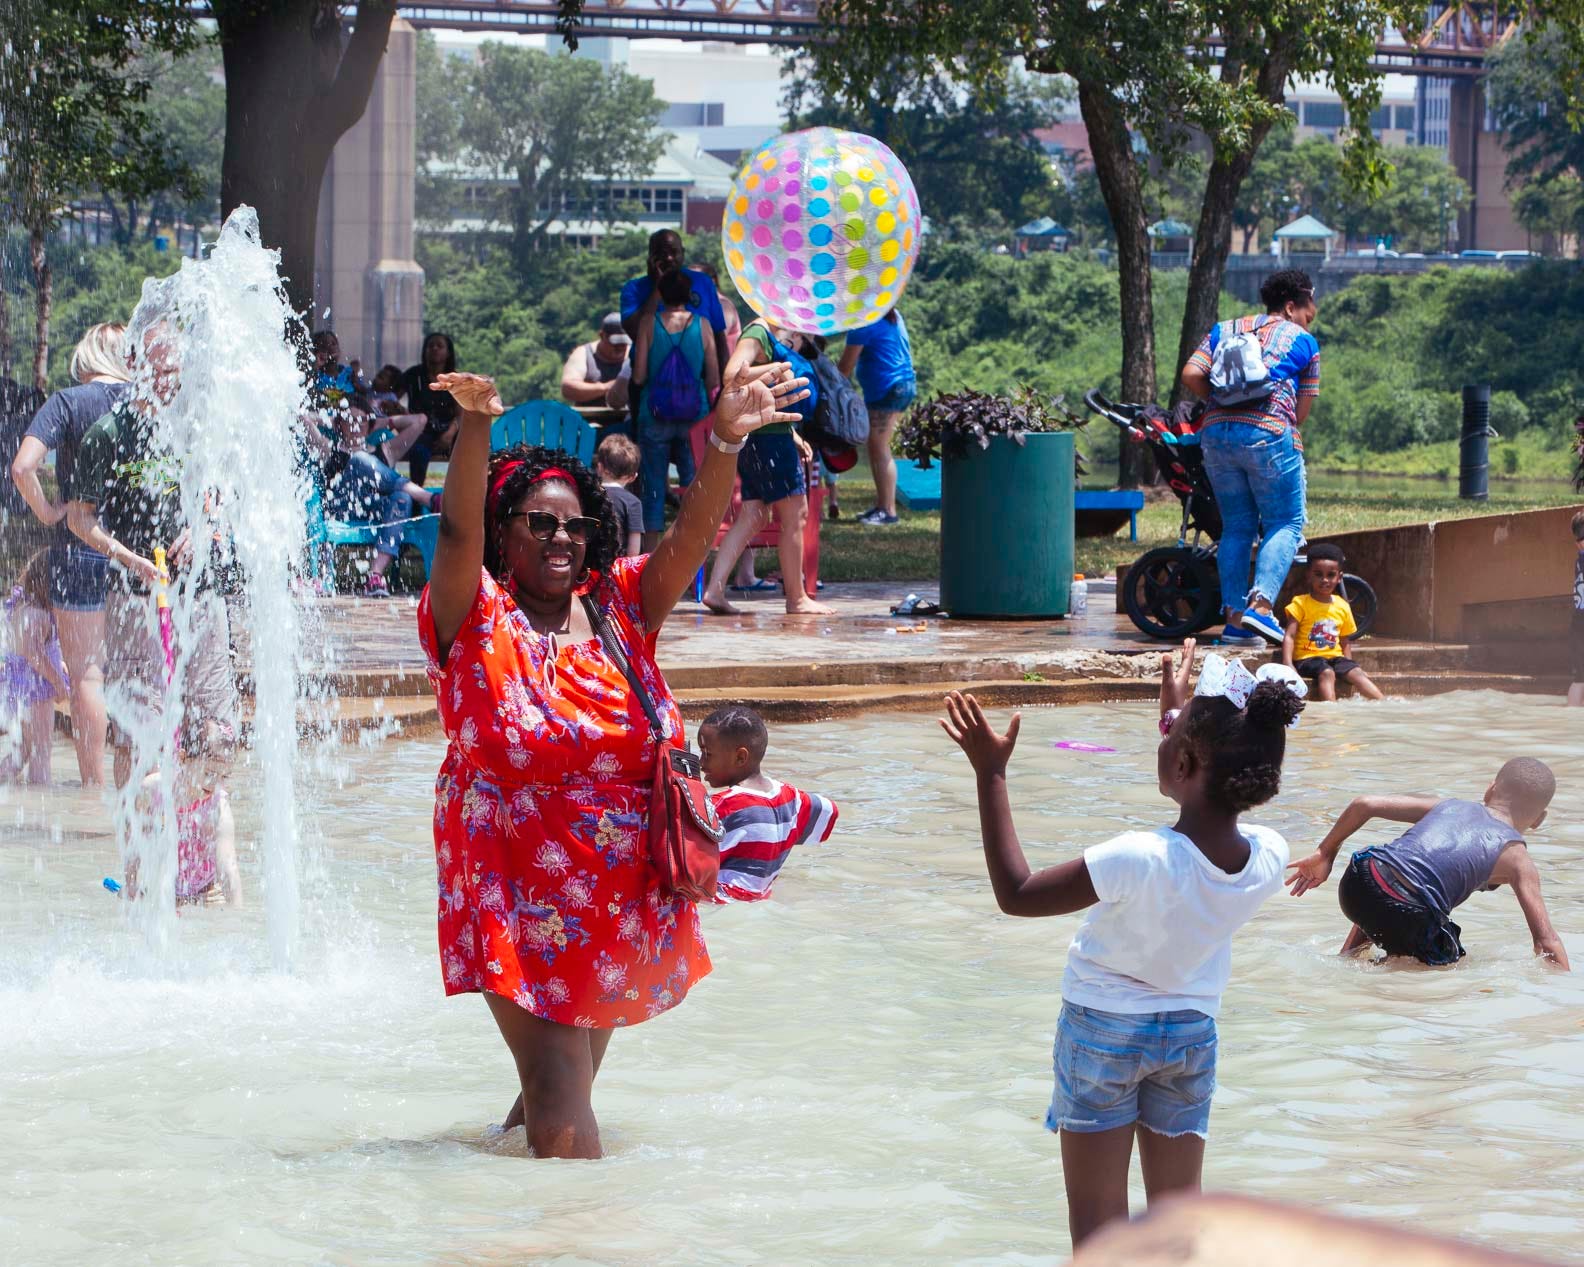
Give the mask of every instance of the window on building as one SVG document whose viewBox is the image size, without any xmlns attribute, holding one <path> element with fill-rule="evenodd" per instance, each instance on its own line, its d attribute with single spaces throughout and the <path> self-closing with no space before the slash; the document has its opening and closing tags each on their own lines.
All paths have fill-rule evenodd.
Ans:
<svg viewBox="0 0 1584 1267">
<path fill-rule="evenodd" d="M 1373 131 L 1379 133 L 1392 127 L 1391 106 L 1382 105 L 1372 112 L 1370 119 L 1370 126 Z"/>
<path fill-rule="evenodd" d="M 1342 128 L 1346 121 L 1345 109 L 1341 102 L 1318 102 L 1311 101 L 1303 103 L 1302 121 L 1305 125 L 1316 128 L 1333 130 Z"/>
<path fill-rule="evenodd" d="M 717 127 L 723 125 L 724 105 L 720 102 L 683 102 L 669 104 L 663 113 L 660 122 L 662 126 L 677 127 Z"/>
<path fill-rule="evenodd" d="M 1396 129 L 1412 133 L 1415 128 L 1415 111 L 1413 105 L 1397 105 L 1393 107 L 1394 125 Z"/>
</svg>

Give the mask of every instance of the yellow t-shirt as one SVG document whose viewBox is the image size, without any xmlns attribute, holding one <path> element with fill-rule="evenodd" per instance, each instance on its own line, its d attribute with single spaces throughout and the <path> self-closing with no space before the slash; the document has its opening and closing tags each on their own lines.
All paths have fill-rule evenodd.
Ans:
<svg viewBox="0 0 1584 1267">
<path fill-rule="evenodd" d="M 1334 595 L 1329 603 L 1321 603 L 1308 594 L 1300 594 L 1291 600 L 1285 610 L 1286 616 L 1298 624 L 1293 656 L 1295 661 L 1311 658 L 1338 658 L 1342 656 L 1342 641 L 1353 636 L 1357 628 L 1350 606 L 1345 598 Z"/>
</svg>

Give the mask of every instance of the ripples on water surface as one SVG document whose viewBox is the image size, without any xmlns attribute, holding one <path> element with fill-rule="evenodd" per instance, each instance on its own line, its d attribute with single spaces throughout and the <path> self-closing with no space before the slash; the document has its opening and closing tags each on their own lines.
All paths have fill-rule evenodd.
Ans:
<svg viewBox="0 0 1584 1267">
<path fill-rule="evenodd" d="M 716 971 L 678 1012 L 616 1038 L 596 1099 L 610 1158 L 601 1164 L 522 1162 L 521 1139 L 488 1135 L 514 1094 L 513 1070 L 479 999 L 443 1000 L 435 952 L 429 786 L 442 749 L 428 740 L 341 751 L 335 768 L 306 781 L 303 966 L 290 978 L 268 971 L 255 847 L 243 857 L 252 906 L 183 916 L 176 965 L 148 963 L 98 883 L 115 859 L 103 812 L 76 789 L 0 795 L 0 1259 L 8 1263 L 314 1261 L 332 1263 L 1054 1263 L 1067 1253 L 1057 1142 L 1042 1130 L 1061 968 L 1075 918 L 1015 921 L 995 913 L 980 859 L 971 777 L 928 717 L 882 717 L 775 731 L 771 771 L 836 797 L 843 817 L 831 846 L 795 853 L 772 903 L 705 912 Z M 1568 1260 L 1584 1250 L 1584 978 L 1540 970 L 1510 892 L 1479 895 L 1458 914 L 1472 958 L 1454 972 L 1390 971 L 1339 962 L 1335 874 L 1322 893 L 1273 899 L 1236 943 L 1206 1184 L 1305 1201 Z M 1553 763 L 1562 789 L 1534 849 L 1555 921 L 1584 973 L 1584 768 L 1575 716 L 1553 702 L 1480 694 L 1313 710 L 1293 739 L 1285 795 L 1257 815 L 1306 851 L 1351 794 L 1395 789 L 1478 796 L 1502 757 L 1530 753 Z M 1154 713 L 1142 704 L 1036 711 L 1027 717 L 1012 787 L 1030 857 L 1039 866 L 1124 828 L 1170 821 L 1153 785 Z M 253 778 L 237 785 L 241 838 L 260 821 Z M 1053 751 L 1058 737 L 1114 744 L 1114 757 Z"/>
</svg>

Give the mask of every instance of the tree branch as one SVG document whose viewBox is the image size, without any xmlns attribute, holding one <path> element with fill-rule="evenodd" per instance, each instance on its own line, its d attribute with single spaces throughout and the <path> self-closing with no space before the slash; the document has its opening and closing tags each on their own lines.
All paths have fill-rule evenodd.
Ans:
<svg viewBox="0 0 1584 1267">
<path fill-rule="evenodd" d="M 396 12 L 396 0 L 359 0 L 352 35 L 343 53 L 335 79 L 325 96 L 324 128 L 337 139 L 356 123 L 365 110 L 378 68 L 388 43 L 390 28 Z"/>
</svg>

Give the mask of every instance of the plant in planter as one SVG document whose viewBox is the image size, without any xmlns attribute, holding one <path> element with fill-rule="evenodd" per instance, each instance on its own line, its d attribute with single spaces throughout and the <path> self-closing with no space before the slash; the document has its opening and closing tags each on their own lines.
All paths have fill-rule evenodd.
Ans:
<svg viewBox="0 0 1584 1267">
<path fill-rule="evenodd" d="M 1027 435 L 1076 430 L 1086 425 L 1087 419 L 1067 408 L 1061 396 L 1045 398 L 1026 388 L 1009 397 L 973 391 L 943 394 L 909 412 L 896 431 L 895 449 L 925 469 L 940 457 L 963 457 L 975 450 L 986 450 L 994 437 L 1005 437 L 1022 447 Z"/>
</svg>

